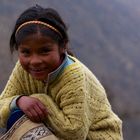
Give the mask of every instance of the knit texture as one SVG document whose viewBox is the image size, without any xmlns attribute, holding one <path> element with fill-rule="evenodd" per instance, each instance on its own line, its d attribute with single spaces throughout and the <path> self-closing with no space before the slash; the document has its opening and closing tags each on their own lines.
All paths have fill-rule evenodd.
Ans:
<svg viewBox="0 0 140 140">
<path fill-rule="evenodd" d="M 50 113 L 46 119 L 45 123 L 51 127 L 55 133 L 60 139 L 69 140 L 87 140 L 85 139 L 92 140 L 122 140 L 122 123 L 116 114 L 114 114 L 112 110 L 108 100 L 104 89 L 100 83 L 91 71 L 78 60 L 73 57 L 71 58 L 76 62 L 65 68 L 65 69 L 56 79 L 56 80 L 51 83 L 46 84 L 40 81 L 33 79 L 26 71 L 25 72 L 18 61 L 12 73 L 4 90 L 0 96 L 0 127 L 5 127 L 10 111 L 10 104 L 12 100 L 16 97 L 20 95 L 25 95 L 35 97 L 39 99 L 48 109 Z"/>
</svg>

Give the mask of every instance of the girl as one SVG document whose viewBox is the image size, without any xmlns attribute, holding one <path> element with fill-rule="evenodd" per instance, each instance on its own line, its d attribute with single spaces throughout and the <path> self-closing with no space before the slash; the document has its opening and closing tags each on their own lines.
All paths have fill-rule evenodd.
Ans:
<svg viewBox="0 0 140 140">
<path fill-rule="evenodd" d="M 19 59 L 14 69 L 4 90 L 0 96 L 0 127 L 5 127 L 6 123 L 8 129 L 12 126 L 14 122 L 24 114 L 33 122 L 42 122 L 51 127 L 57 137 L 66 140 L 100 140 L 98 139 L 107 140 L 122 140 L 121 121 L 113 112 L 109 103 L 104 89 L 91 71 L 76 58 L 71 55 L 67 46 L 68 40 L 67 29 L 59 14 L 54 10 L 49 8 L 45 9 L 39 6 L 35 7 L 31 7 L 21 14 L 17 21 L 10 40 L 10 47 L 11 51 L 17 50 Z M 13 115 L 19 117 L 11 117 Z"/>
</svg>

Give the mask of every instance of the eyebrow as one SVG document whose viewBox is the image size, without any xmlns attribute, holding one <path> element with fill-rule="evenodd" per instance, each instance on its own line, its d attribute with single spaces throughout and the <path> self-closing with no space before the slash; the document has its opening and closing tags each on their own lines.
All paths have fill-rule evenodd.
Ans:
<svg viewBox="0 0 140 140">
<path fill-rule="evenodd" d="M 31 49 L 27 47 L 26 46 L 28 45 L 19 45 L 19 48 L 26 49 Z"/>
</svg>

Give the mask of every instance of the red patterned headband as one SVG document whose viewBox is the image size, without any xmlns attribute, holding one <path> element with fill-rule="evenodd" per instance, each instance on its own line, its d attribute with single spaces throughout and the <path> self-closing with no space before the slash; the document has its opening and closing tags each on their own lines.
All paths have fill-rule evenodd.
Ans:
<svg viewBox="0 0 140 140">
<path fill-rule="evenodd" d="M 27 22 L 26 22 L 20 25 L 17 29 L 15 34 L 17 34 L 18 31 L 23 27 L 29 24 L 40 24 L 46 26 L 52 30 L 56 32 L 62 37 L 62 34 L 54 27 L 49 24 L 46 23 L 41 21 L 29 21 Z"/>
</svg>

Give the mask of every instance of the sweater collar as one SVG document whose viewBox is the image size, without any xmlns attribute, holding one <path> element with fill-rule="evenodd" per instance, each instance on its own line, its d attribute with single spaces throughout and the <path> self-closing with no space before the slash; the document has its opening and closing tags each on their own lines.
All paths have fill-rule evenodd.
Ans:
<svg viewBox="0 0 140 140">
<path fill-rule="evenodd" d="M 49 83 L 54 81 L 58 76 L 60 74 L 61 74 L 66 67 L 74 62 L 71 58 L 70 59 L 68 55 L 66 51 L 64 58 L 64 59 L 61 65 L 55 70 L 48 74 L 48 76 L 47 80 L 44 80 L 45 83 L 48 83 L 49 81 Z"/>
</svg>

